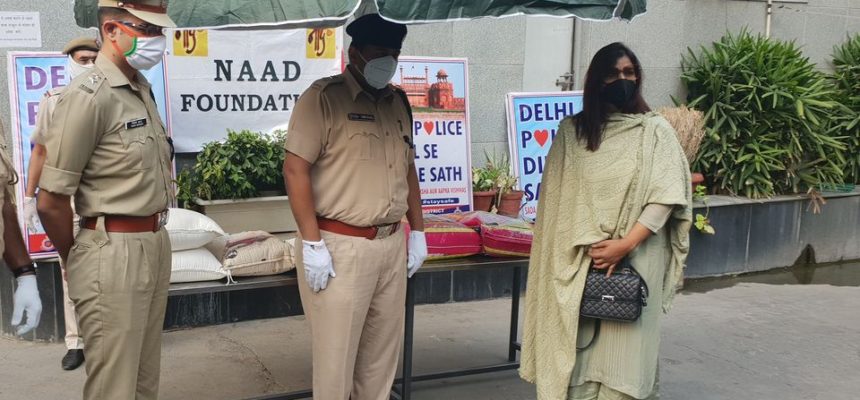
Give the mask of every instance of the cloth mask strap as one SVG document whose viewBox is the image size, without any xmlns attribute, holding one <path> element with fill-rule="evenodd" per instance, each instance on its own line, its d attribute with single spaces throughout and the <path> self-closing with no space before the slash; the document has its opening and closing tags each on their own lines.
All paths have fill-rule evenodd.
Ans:
<svg viewBox="0 0 860 400">
<path fill-rule="evenodd" d="M 115 40 L 110 40 L 111 44 L 117 52 L 122 54 L 127 57 L 135 53 L 137 49 L 139 35 L 130 28 L 122 24 L 118 23 L 114 23 L 116 27 L 134 39 L 132 47 L 127 51 L 121 50 Z"/>
</svg>

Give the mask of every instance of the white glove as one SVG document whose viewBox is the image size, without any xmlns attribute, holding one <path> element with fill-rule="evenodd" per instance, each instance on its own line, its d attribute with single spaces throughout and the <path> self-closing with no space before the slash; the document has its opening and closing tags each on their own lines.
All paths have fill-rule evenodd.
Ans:
<svg viewBox="0 0 860 400">
<path fill-rule="evenodd" d="M 428 255 L 428 250 L 426 240 L 425 233 L 421 231 L 411 231 L 409 236 L 408 251 L 408 261 L 407 265 L 408 271 L 408 278 L 411 278 L 418 270 L 422 266 Z"/>
<path fill-rule="evenodd" d="M 13 313 L 11 325 L 18 327 L 16 333 L 18 335 L 22 335 L 30 331 L 39 325 L 40 317 L 42 310 L 42 304 L 40 298 L 35 275 L 25 275 L 17 278 L 17 289 L 13 296 Z M 25 324 L 19 326 L 25 313 L 27 317 Z"/>
<path fill-rule="evenodd" d="M 40 221 L 37 210 L 37 201 L 35 197 L 24 197 L 23 207 L 24 209 L 24 219 L 27 226 L 27 230 L 31 233 L 36 233 L 39 225 Z"/>
<path fill-rule="evenodd" d="M 315 293 L 326 289 L 329 277 L 333 278 L 336 277 L 331 256 L 323 240 L 317 242 L 303 241 L 303 261 L 305 274 L 305 278 L 309 286 Z"/>
</svg>

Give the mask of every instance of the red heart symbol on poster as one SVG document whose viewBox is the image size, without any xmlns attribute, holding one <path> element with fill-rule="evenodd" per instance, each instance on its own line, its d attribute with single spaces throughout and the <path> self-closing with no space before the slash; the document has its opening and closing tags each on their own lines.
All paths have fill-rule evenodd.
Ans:
<svg viewBox="0 0 860 400">
<path fill-rule="evenodd" d="M 539 145 L 542 147 L 545 145 L 549 137 L 549 133 L 548 130 L 544 129 L 545 130 L 538 130 L 534 131 L 534 136 Z"/>
<path fill-rule="evenodd" d="M 434 123 L 430 121 L 427 121 L 423 123 L 423 126 L 428 135 L 430 135 L 433 133 Z"/>
</svg>

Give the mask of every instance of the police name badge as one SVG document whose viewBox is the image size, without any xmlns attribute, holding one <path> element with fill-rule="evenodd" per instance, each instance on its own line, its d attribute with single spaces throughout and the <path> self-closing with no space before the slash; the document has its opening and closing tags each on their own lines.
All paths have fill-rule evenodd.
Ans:
<svg viewBox="0 0 860 400">
<path fill-rule="evenodd" d="M 371 122 L 375 121 L 375 116 L 371 114 L 349 113 L 348 114 L 348 119 L 351 121 L 360 121 Z"/>
<path fill-rule="evenodd" d="M 146 118 L 138 118 L 140 119 L 136 119 L 126 122 L 125 126 L 126 128 L 127 129 L 131 129 L 146 126 L 147 122 Z"/>
</svg>

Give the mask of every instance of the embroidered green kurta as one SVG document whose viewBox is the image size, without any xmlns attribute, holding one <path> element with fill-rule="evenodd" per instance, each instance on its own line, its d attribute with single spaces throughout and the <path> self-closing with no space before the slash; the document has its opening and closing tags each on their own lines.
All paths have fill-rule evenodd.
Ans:
<svg viewBox="0 0 860 400">
<path fill-rule="evenodd" d="M 529 268 L 520 374 L 523 379 L 536 384 L 538 400 L 564 400 L 570 384 L 581 378 L 601 382 L 632 397 L 646 398 L 653 388 L 657 365 L 656 355 L 659 344 L 659 310 L 668 311 L 674 295 L 682 280 L 683 269 L 689 247 L 689 231 L 692 223 L 691 190 L 689 167 L 674 130 L 666 120 L 655 113 L 641 114 L 612 114 L 605 127 L 603 140 L 597 152 L 588 151 L 583 143 L 576 139 L 574 122 L 569 118 L 562 121 L 548 156 L 539 200 L 537 221 Z M 621 329 L 606 322 L 596 344 L 578 361 L 576 347 L 579 324 L 579 307 L 587 270 L 591 261 L 587 254 L 589 246 L 603 240 L 623 237 L 632 229 L 645 206 L 654 203 L 675 208 L 664 228 L 633 252 L 631 262 L 645 278 L 651 290 L 646 309 L 639 321 Z M 618 352 L 623 352 L 623 362 L 618 362 Z M 606 348 L 620 343 L 625 344 L 617 348 Z M 578 376 L 572 376 L 576 364 Z"/>
</svg>

